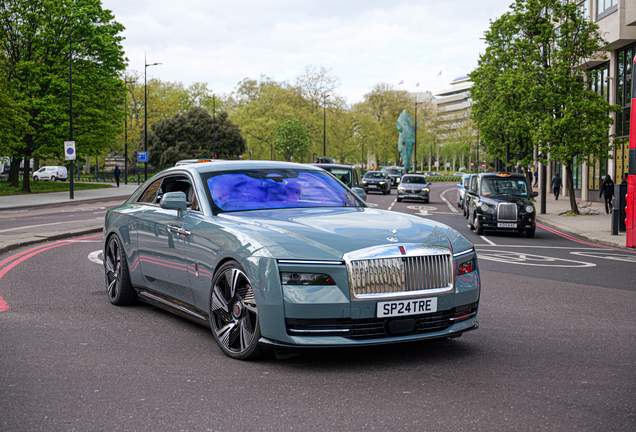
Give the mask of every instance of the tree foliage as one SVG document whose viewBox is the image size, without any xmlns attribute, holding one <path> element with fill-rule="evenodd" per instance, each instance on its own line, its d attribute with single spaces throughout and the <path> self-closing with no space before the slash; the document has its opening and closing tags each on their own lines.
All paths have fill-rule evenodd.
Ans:
<svg viewBox="0 0 636 432">
<path fill-rule="evenodd" d="M 154 166 L 162 168 L 173 166 L 178 160 L 194 158 L 213 158 L 215 148 L 218 158 L 233 158 L 245 153 L 245 141 L 238 127 L 229 121 L 227 113 L 221 111 L 214 120 L 205 109 L 200 107 L 195 107 L 182 114 L 178 114 L 171 118 L 155 121 L 148 135 L 149 151 L 149 162 Z M 216 123 L 216 138 L 215 140 L 214 127 Z"/>
<path fill-rule="evenodd" d="M 121 43 L 123 26 L 115 21 L 112 12 L 102 9 L 100 0 L 3 0 L 0 4 L 0 49 L 5 59 L 5 65 L 0 71 L 15 105 L 20 107 L 19 118 L 28 122 L 28 127 L 18 127 L 14 132 L 17 140 L 3 140 L 3 144 L 26 161 L 23 191 L 29 191 L 29 158 L 62 158 L 64 141 L 70 139 L 69 105 L 70 93 L 69 79 L 70 38 L 73 42 L 73 107 L 74 139 L 77 143 L 77 152 L 80 157 L 110 146 L 121 127 L 123 98 L 125 87 L 119 76 L 126 66 Z"/>
<path fill-rule="evenodd" d="M 292 156 L 297 156 L 299 160 L 303 161 L 307 154 L 309 146 L 309 137 L 305 125 L 297 118 L 288 119 L 279 124 L 276 129 L 276 134 L 273 143 L 274 148 L 279 154 L 284 155 L 287 160 L 291 160 Z"/>
<path fill-rule="evenodd" d="M 472 90 L 475 101 L 472 112 L 489 152 L 503 158 L 508 144 L 513 160 L 528 162 L 535 147 L 550 160 L 561 162 L 566 168 L 566 181 L 573 213 L 578 213 L 575 197 L 572 172 L 574 162 L 588 156 L 607 157 L 610 141 L 608 133 L 612 120 L 609 114 L 616 109 L 586 85 L 592 77 L 582 67 L 589 58 L 601 56 L 608 48 L 596 24 L 589 21 L 577 3 L 558 0 L 517 0 L 510 11 L 494 22 L 486 34 L 487 50 L 480 58 L 478 67 L 470 76 L 474 83 Z"/>
</svg>

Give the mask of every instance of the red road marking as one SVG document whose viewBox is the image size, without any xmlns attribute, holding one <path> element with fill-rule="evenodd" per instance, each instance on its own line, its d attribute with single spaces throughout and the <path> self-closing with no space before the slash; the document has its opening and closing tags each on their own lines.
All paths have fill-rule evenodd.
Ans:
<svg viewBox="0 0 636 432">
<path fill-rule="evenodd" d="M 102 236 L 99 234 L 97 235 L 89 236 L 67 241 L 62 241 L 51 244 L 40 245 L 22 252 L 14 255 L 0 262 L 0 267 L 8 263 L 8 265 L 0 271 L 0 280 L 12 269 L 19 264 L 36 255 L 42 252 L 62 246 L 74 243 L 80 240 L 89 239 Z M 0 313 L 9 310 L 9 305 L 0 294 Z"/>
<path fill-rule="evenodd" d="M 553 233 L 562 237 L 582 244 L 608 249 L 624 252 L 632 253 L 636 253 L 635 251 L 632 251 L 595 243 L 580 239 L 568 234 L 562 232 L 555 229 L 539 223 L 536 223 L 537 226 L 543 229 Z"/>
</svg>

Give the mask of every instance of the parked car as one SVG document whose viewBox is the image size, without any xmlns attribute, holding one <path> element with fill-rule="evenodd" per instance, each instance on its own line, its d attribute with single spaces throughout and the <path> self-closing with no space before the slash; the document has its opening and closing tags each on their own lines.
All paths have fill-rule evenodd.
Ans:
<svg viewBox="0 0 636 432">
<path fill-rule="evenodd" d="M 429 201 L 430 187 L 424 175 L 418 174 L 406 174 L 403 178 L 397 189 L 397 201 L 400 202 L 403 200 L 422 200 L 427 204 Z"/>
<path fill-rule="evenodd" d="M 475 246 L 461 234 L 448 226 L 413 215 L 370 208 L 349 189 L 318 167 L 284 162 L 258 161 L 230 161 L 184 165 L 164 170 L 143 184 L 123 205 L 109 210 L 105 217 L 103 240 L 105 280 L 108 297 L 113 305 L 128 305 L 138 299 L 209 327 L 222 352 L 234 359 L 255 358 L 263 348 L 271 348 L 281 357 L 301 348 L 374 345 L 459 336 L 476 327 L 481 285 Z"/>
<path fill-rule="evenodd" d="M 385 171 L 391 180 L 392 187 L 397 187 L 400 182 L 402 178 L 406 173 L 406 169 L 402 167 L 392 166 L 387 166 L 382 168 L 382 171 Z"/>
<path fill-rule="evenodd" d="M 534 205 L 530 198 L 538 196 L 537 192 L 529 192 L 530 188 L 525 176 L 517 174 L 501 173 L 482 173 L 475 176 L 471 181 L 471 187 L 468 191 L 466 201 L 469 225 L 480 236 L 485 230 L 514 231 L 525 233 L 528 238 L 534 237 L 536 226 L 536 213 Z"/>
<path fill-rule="evenodd" d="M 430 172 L 426 172 L 425 175 L 430 176 L 440 176 L 442 175 L 438 172 L 434 171 L 428 171 Z"/>
<path fill-rule="evenodd" d="M 67 168 L 63 166 L 44 166 L 37 171 L 33 173 L 33 181 L 47 180 L 54 181 L 59 180 L 66 181 L 68 177 Z"/>
<path fill-rule="evenodd" d="M 175 166 L 188 165 L 194 163 L 198 163 L 213 162 L 226 161 L 222 159 L 187 159 L 185 160 L 181 160 L 176 163 Z"/>
<path fill-rule="evenodd" d="M 451 175 L 453 176 L 460 176 L 460 177 L 466 174 L 462 172 L 456 172 Z"/>
<path fill-rule="evenodd" d="M 457 194 L 457 198 L 456 202 L 458 207 L 463 209 L 464 207 L 464 202 L 466 191 L 469 185 L 470 174 L 463 174 L 460 183 L 457 184 L 458 189 Z"/>
<path fill-rule="evenodd" d="M 361 181 L 361 185 L 365 192 L 365 193 L 374 192 L 381 192 L 384 194 L 391 194 L 391 180 L 385 171 L 368 171 L 364 176 Z"/>
</svg>

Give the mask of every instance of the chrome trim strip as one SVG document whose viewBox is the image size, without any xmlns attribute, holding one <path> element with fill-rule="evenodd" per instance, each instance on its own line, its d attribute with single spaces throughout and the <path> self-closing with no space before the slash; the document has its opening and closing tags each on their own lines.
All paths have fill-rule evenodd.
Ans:
<svg viewBox="0 0 636 432">
<path fill-rule="evenodd" d="M 153 300 L 174 308 L 191 315 L 197 318 L 206 321 L 208 319 L 186 308 L 157 296 L 146 291 L 139 291 L 139 295 L 149 298 Z"/>
<path fill-rule="evenodd" d="M 474 248 L 473 248 L 460 252 L 454 253 L 453 256 L 454 258 L 474 252 Z"/>
<path fill-rule="evenodd" d="M 294 260 L 281 259 L 277 260 L 278 263 L 287 264 L 309 264 L 330 265 L 341 265 L 345 264 L 341 261 L 322 261 L 300 260 Z"/>
<path fill-rule="evenodd" d="M 300 334 L 323 333 L 345 333 L 351 331 L 348 329 L 334 329 L 328 330 L 330 329 L 320 330 L 304 330 L 292 329 L 288 329 L 286 330 L 290 333 Z"/>
</svg>

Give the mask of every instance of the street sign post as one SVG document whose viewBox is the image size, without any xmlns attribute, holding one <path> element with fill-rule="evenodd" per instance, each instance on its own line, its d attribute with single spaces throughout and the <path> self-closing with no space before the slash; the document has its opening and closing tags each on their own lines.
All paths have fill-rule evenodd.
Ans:
<svg viewBox="0 0 636 432">
<path fill-rule="evenodd" d="M 64 146 L 65 160 L 76 160 L 75 141 L 64 141 Z"/>
<path fill-rule="evenodd" d="M 138 152 L 138 157 L 137 162 L 143 162 L 147 163 L 148 161 L 148 152 Z"/>
<path fill-rule="evenodd" d="M 628 165 L 628 177 L 626 215 L 626 246 L 632 248 L 636 248 L 636 158 L 636 122 L 636 109 L 631 109 L 630 118 L 629 154 Z M 636 65 L 636 56 L 633 61 L 632 70 L 632 81 L 631 85 L 632 97 L 632 106 L 635 106 L 636 96 L 636 71 L 634 68 Z"/>
</svg>

